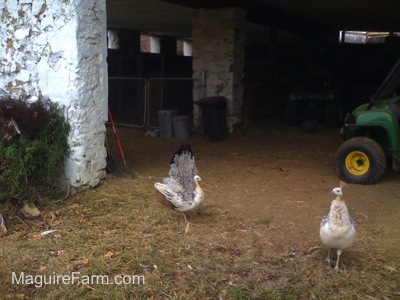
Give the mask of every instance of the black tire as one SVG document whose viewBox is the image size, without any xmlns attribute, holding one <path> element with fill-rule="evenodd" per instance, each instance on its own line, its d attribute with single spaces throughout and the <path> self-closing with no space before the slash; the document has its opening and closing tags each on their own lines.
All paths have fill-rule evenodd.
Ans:
<svg viewBox="0 0 400 300">
<path fill-rule="evenodd" d="M 326 126 L 333 127 L 338 127 L 342 124 L 343 120 L 343 108 L 340 103 L 336 101 L 331 101 L 333 102 L 328 102 L 325 107 L 325 115 L 324 122 Z"/>
<path fill-rule="evenodd" d="M 364 137 L 355 137 L 344 142 L 337 151 L 336 160 L 337 171 L 340 179 L 350 183 L 361 184 L 372 184 L 378 182 L 382 177 L 386 169 L 386 156 L 380 145 L 372 139 Z"/>
<path fill-rule="evenodd" d="M 288 125 L 297 125 L 299 124 L 298 109 L 298 103 L 290 100 L 290 101 L 287 102 L 285 109 L 285 120 Z"/>
</svg>

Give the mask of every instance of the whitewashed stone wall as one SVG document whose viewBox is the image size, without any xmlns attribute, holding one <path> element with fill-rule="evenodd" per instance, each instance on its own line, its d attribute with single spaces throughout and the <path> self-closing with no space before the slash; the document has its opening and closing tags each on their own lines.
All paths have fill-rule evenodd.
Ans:
<svg viewBox="0 0 400 300">
<path fill-rule="evenodd" d="M 51 101 L 56 102 L 65 107 L 65 115 L 71 127 L 69 138 L 72 153 L 66 161 L 65 171 L 71 185 L 77 188 L 97 185 L 105 175 L 106 151 L 104 146 L 105 136 L 105 120 L 107 120 L 107 58 L 106 0 L 1 0 L 0 5 L 0 87 L 17 98 L 21 95 L 27 95 L 33 102 L 40 96 L 48 97 Z"/>
<path fill-rule="evenodd" d="M 194 85 L 194 93 L 195 97 L 199 95 L 207 97 L 214 96 L 224 96 L 227 100 L 227 127 L 231 133 L 241 122 L 241 116 L 243 92 L 244 49 L 245 31 L 245 11 L 237 8 L 223 8 L 225 9 L 201 10 L 197 11 L 193 18 L 192 46 L 193 54 L 193 78 L 197 79 Z M 194 119 L 194 123 L 197 127 L 199 123 L 199 109 L 195 104 Z M 203 87 L 203 78 L 205 81 Z"/>
</svg>

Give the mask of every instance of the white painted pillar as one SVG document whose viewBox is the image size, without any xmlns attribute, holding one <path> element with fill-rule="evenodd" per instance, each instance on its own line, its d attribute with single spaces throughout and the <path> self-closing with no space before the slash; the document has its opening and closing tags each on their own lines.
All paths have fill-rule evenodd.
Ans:
<svg viewBox="0 0 400 300">
<path fill-rule="evenodd" d="M 160 38 L 155 36 L 150 36 L 150 53 L 154 53 L 159 54 L 161 50 L 160 42 Z"/>
<path fill-rule="evenodd" d="M 80 188 L 87 186 L 96 186 L 105 175 L 106 158 L 105 139 L 105 122 L 107 118 L 107 97 L 108 93 L 107 56 L 106 0 L 92 0 L 59 1 L 45 0 L 26 1 L 4 0 L 0 2 L 0 10 L 7 19 L 0 22 L 0 87 L 17 98 L 21 95 L 26 95 L 33 101 L 41 95 L 65 107 L 65 115 L 71 127 L 69 142 L 72 154 L 66 159 L 65 166 L 66 175 L 73 187 Z"/>
<path fill-rule="evenodd" d="M 190 41 L 184 41 L 183 46 L 183 55 L 186 56 L 192 56 L 193 54 L 192 46 L 192 42 Z"/>
<path fill-rule="evenodd" d="M 107 31 L 108 37 L 108 48 L 111 49 L 118 49 L 119 47 L 119 41 L 118 30 L 111 30 L 111 29 Z"/>
<path fill-rule="evenodd" d="M 229 132 L 233 132 L 236 126 L 241 125 L 241 115 L 243 92 L 244 46 L 245 34 L 245 11 L 237 8 L 222 8 L 224 9 L 201 10 L 197 11 L 193 18 L 192 51 L 193 49 L 193 78 L 197 79 L 194 84 L 194 100 L 198 100 L 199 95 L 207 97 L 214 96 L 224 96 L 227 100 L 227 127 Z M 195 104 L 194 111 L 194 125 L 198 126 L 200 113 L 198 108 Z"/>
</svg>

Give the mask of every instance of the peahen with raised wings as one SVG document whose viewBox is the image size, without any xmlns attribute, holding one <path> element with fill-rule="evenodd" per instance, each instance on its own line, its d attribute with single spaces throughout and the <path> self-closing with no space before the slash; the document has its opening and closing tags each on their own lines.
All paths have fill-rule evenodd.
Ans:
<svg viewBox="0 0 400 300">
<path fill-rule="evenodd" d="M 329 247 L 328 254 L 326 260 L 330 266 L 331 261 L 330 256 L 330 252 L 331 248 L 337 249 L 337 257 L 335 270 L 339 270 L 339 261 L 342 251 L 350 247 L 354 244 L 356 237 L 356 223 L 350 214 L 343 198 L 342 188 L 346 185 L 340 181 L 340 187 L 336 187 L 331 191 L 337 196 L 331 203 L 329 214 L 323 218 L 320 227 L 320 236 L 322 241 L 325 246 Z"/>
<path fill-rule="evenodd" d="M 204 193 L 199 184 L 201 178 L 197 175 L 197 171 L 195 163 L 195 159 L 190 144 L 181 145 L 172 158 L 170 165 L 169 177 L 163 179 L 163 183 L 156 182 L 154 185 L 159 193 L 159 201 L 163 204 L 172 209 L 183 213 L 185 220 L 187 223 L 186 232 L 188 229 L 188 222 L 185 213 L 187 211 L 192 210 L 198 206 L 204 199 Z"/>
</svg>

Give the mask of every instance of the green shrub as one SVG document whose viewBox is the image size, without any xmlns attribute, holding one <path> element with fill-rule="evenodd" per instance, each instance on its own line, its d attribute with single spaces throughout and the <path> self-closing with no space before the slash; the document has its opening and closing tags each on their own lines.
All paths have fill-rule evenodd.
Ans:
<svg viewBox="0 0 400 300">
<path fill-rule="evenodd" d="M 7 200 L 11 199 L 24 200 L 30 199 L 35 200 L 55 196 L 61 192 L 60 185 L 60 180 L 62 173 L 64 160 L 69 153 L 68 137 L 69 127 L 63 116 L 62 111 L 56 104 L 39 100 L 33 104 L 29 104 L 22 100 L 0 99 L 0 153 L 0 200 Z M 6 122 L 12 119 L 18 126 L 20 134 L 6 137 L 7 131 Z"/>
</svg>

